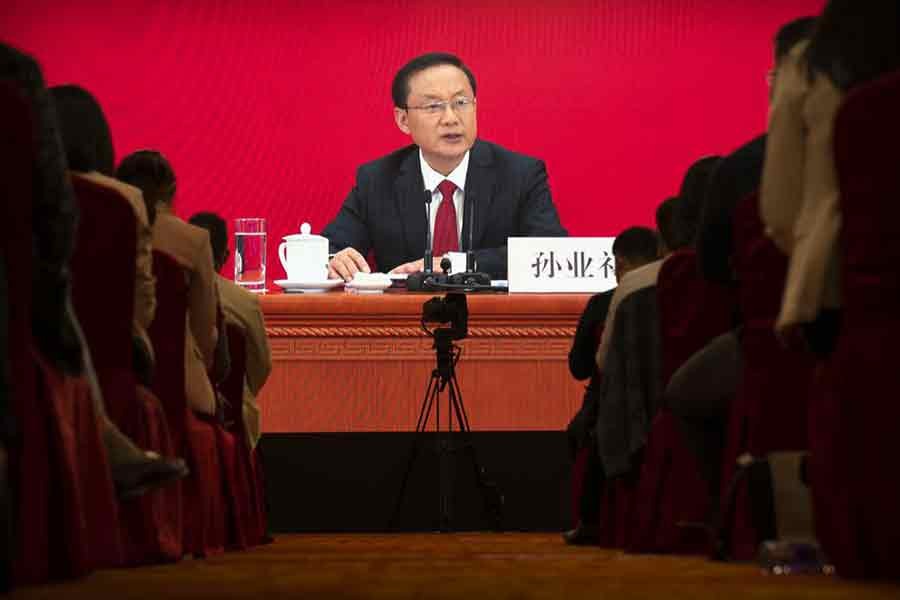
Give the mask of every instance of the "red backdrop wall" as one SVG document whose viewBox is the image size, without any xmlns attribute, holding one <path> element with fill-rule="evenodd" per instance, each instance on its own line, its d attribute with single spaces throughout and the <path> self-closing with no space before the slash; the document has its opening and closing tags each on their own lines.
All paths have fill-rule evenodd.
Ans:
<svg viewBox="0 0 900 600">
<path fill-rule="evenodd" d="M 109 115 L 118 156 L 140 148 L 158 148 L 170 157 L 179 178 L 177 210 L 183 217 L 200 210 L 215 210 L 227 218 L 261 215 L 269 220 L 269 279 L 283 276 L 274 253 L 278 238 L 308 220 L 318 232 L 334 215 L 352 183 L 356 166 L 409 142 L 393 125 L 389 86 L 395 70 L 415 54 L 436 49 L 459 54 L 478 77 L 480 136 L 545 160 L 562 221 L 573 235 L 613 235 L 627 225 L 650 224 L 657 202 L 676 192 L 683 170 L 700 155 L 727 152 L 764 129 L 767 94 L 764 75 L 772 61 L 771 39 L 781 22 L 820 10 L 824 0 L 463 0 L 435 2 L 410 0 L 335 0 L 331 2 L 280 0 L 144 0 L 98 1 L 6 0 L 0 19 L 0 38 L 33 54 L 40 61 L 50 84 L 79 83 L 95 93 Z"/>
</svg>

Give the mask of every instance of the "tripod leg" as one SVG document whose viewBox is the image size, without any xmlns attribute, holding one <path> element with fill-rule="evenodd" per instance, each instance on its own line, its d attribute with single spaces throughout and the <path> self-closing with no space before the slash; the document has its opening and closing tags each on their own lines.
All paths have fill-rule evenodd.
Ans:
<svg viewBox="0 0 900 600">
<path fill-rule="evenodd" d="M 477 484 L 481 493 L 485 511 L 495 531 L 502 531 L 502 507 L 504 500 L 501 492 L 495 483 L 487 479 L 486 471 L 480 466 L 471 434 L 459 386 L 454 373 L 451 373 L 449 395 L 451 405 L 456 414 L 460 427 L 460 432 L 465 438 L 465 447 L 470 456 L 476 479 Z"/>
<path fill-rule="evenodd" d="M 389 521 L 388 526 L 389 530 L 394 529 L 395 524 L 400 512 L 411 472 L 418 454 L 421 434 L 425 431 L 432 407 L 435 403 L 439 387 L 438 388 L 439 379 L 437 371 L 434 370 L 426 390 L 416 427 L 416 431 L 398 496 L 393 513 Z"/>
</svg>

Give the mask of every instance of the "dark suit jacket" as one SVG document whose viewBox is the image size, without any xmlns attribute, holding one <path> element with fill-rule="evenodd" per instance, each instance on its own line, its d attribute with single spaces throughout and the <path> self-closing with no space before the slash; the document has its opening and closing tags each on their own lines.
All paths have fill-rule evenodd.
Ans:
<svg viewBox="0 0 900 600">
<path fill-rule="evenodd" d="M 490 142 L 477 140 L 471 149 L 465 189 L 465 207 L 461 250 L 469 250 L 469 228 L 472 227 L 472 247 L 475 251 L 477 269 L 503 279 L 507 270 L 506 247 L 509 236 L 564 236 L 568 234 L 561 224 L 551 198 L 544 161 L 512 152 Z M 387 271 L 401 264 L 422 258 L 425 249 L 426 223 L 424 188 L 417 146 L 412 145 L 359 167 L 354 186 L 334 220 L 324 229 L 323 235 L 329 239 L 332 253 L 351 246 L 364 255 L 373 249 L 378 269 Z"/>
<path fill-rule="evenodd" d="M 696 247 L 700 269 L 705 278 L 711 281 L 727 284 L 733 282 L 734 276 L 731 262 L 734 252 L 733 244 L 732 217 L 735 209 L 742 200 L 759 188 L 761 178 L 765 152 L 766 136 L 762 135 L 749 142 L 725 158 L 711 176 L 698 232 Z"/>
<path fill-rule="evenodd" d="M 629 472 L 635 464 L 635 458 L 645 445 L 653 420 L 661 405 L 662 392 L 661 373 L 661 347 L 656 286 L 651 286 L 636 291 L 626 296 L 617 309 L 609 351 L 607 355 L 598 398 L 595 431 L 596 446 L 607 477 L 615 477 Z"/>
</svg>

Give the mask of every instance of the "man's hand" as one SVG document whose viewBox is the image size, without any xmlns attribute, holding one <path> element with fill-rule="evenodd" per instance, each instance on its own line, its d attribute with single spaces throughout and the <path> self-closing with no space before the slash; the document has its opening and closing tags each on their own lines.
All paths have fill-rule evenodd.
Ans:
<svg viewBox="0 0 900 600">
<path fill-rule="evenodd" d="M 348 247 L 335 254 L 329 263 L 328 275 L 329 279 L 335 279 L 340 278 L 346 281 L 350 281 L 357 272 L 369 273 L 370 269 L 364 257 L 355 249 Z"/>
<path fill-rule="evenodd" d="M 406 263 L 400 265 L 391 270 L 390 273 L 410 274 L 424 271 L 424 259 L 420 259 L 418 260 Z M 434 258 L 432 271 L 440 273 L 441 272 L 440 265 L 440 258 Z"/>
</svg>

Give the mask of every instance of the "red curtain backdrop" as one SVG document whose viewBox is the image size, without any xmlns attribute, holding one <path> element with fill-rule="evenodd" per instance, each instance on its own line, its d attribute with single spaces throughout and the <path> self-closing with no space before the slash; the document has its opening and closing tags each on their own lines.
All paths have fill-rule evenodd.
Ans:
<svg viewBox="0 0 900 600">
<path fill-rule="evenodd" d="M 279 238 L 308 220 L 316 233 L 333 217 L 353 182 L 356 166 L 408 143 L 393 123 L 389 86 L 396 69 L 415 54 L 436 50 L 458 53 L 477 75 L 480 137 L 546 160 L 554 197 L 564 224 L 573 235 L 614 235 L 627 225 L 652 224 L 655 205 L 676 192 L 684 169 L 704 154 L 728 152 L 764 129 L 767 109 L 766 71 L 772 66 L 772 37 L 780 24 L 795 17 L 819 12 L 824 0 L 456 0 L 447 3 L 418 0 L 189 0 L 116 0 L 100 1 L 5 0 L 0 19 L 0 38 L 36 56 L 50 84 L 78 83 L 96 94 L 110 119 L 118 158 L 139 148 L 158 148 L 170 158 L 178 175 L 177 213 L 185 217 L 199 210 L 215 210 L 228 219 L 261 215 L 269 220 L 269 280 L 284 276 L 275 253 Z"/>
</svg>

